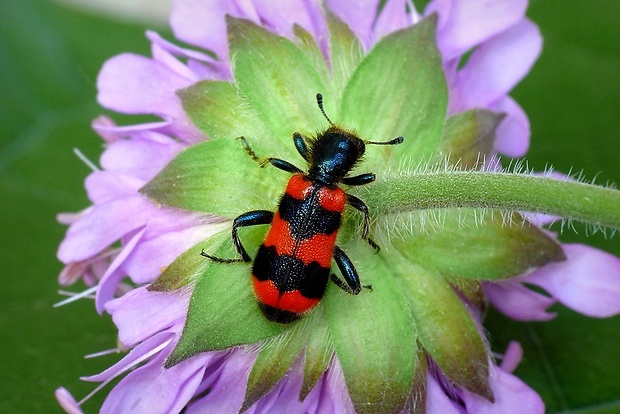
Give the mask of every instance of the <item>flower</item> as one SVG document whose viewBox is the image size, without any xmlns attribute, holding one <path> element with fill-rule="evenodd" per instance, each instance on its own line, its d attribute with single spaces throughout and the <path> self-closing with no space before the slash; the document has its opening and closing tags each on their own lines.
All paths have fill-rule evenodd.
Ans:
<svg viewBox="0 0 620 414">
<path fill-rule="evenodd" d="M 246 266 L 214 264 L 199 257 L 201 249 L 226 258 L 232 254 L 227 220 L 249 209 L 270 209 L 284 187 L 285 175 L 270 168 L 259 170 L 233 138 L 245 135 L 257 153 L 295 159 L 291 137 L 296 130 L 311 136 L 323 120 L 310 96 L 324 91 L 326 112 L 367 139 L 390 139 L 405 131 L 405 143 L 394 150 L 369 149 L 363 165 L 380 177 L 389 176 L 398 165 L 437 168 L 437 159 L 445 157 L 450 168 L 482 168 L 478 154 L 523 156 L 529 144 L 529 125 L 523 110 L 507 95 L 538 57 L 541 42 L 537 27 L 523 16 L 528 2 L 515 0 L 485 1 L 435 0 L 420 14 L 407 1 L 361 2 L 326 1 L 248 2 L 177 0 L 170 22 L 177 39 L 204 51 L 180 47 L 151 32 L 152 58 L 123 53 L 107 61 L 98 78 L 99 102 L 105 107 L 123 113 L 156 115 L 162 121 L 121 127 L 104 117 L 92 124 L 108 146 L 85 184 L 92 206 L 62 221 L 71 225 L 57 255 L 67 266 L 61 275 L 63 285 L 81 279 L 96 290 L 96 310 L 111 314 L 126 356 L 106 371 L 83 379 L 104 384 L 124 375 L 107 397 L 101 412 L 203 412 L 268 411 L 276 406 L 286 412 L 348 412 L 417 410 L 463 412 L 518 410 L 541 413 L 544 408 L 538 396 L 511 373 L 520 358 L 513 345 L 496 367 L 482 334 L 482 281 L 492 303 L 518 319 L 546 319 L 540 316 L 556 299 L 599 317 L 617 313 L 613 295 L 597 309 L 586 293 L 597 295 L 595 283 L 576 296 L 558 281 L 559 274 L 581 268 L 590 273 L 603 254 L 591 248 L 565 246 L 518 216 L 458 216 L 440 211 L 434 217 L 407 213 L 378 219 L 372 231 L 390 260 L 369 254 L 369 246 L 355 237 L 356 219 L 346 216 L 340 240 L 373 290 L 351 298 L 330 287 L 320 307 L 297 324 L 279 325 L 268 322 L 258 311 L 248 283 Z M 79 403 L 62 387 L 56 395 L 67 412 L 80 412 Z M 257 230 L 244 232 L 244 242 L 257 247 L 265 233 Z M 535 283 L 555 296 L 548 299 L 524 288 L 520 282 Z M 604 257 L 610 279 L 620 273 L 614 257 Z M 525 300 L 536 302 L 535 313 L 516 315 Z M 504 217 L 517 223 L 505 226 Z"/>
</svg>

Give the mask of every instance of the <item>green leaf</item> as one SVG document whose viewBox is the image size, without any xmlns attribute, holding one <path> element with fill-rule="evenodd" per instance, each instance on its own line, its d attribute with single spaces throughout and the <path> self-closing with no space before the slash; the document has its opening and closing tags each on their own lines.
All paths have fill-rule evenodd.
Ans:
<svg viewBox="0 0 620 414">
<path fill-rule="evenodd" d="M 404 257 L 395 251 L 390 251 L 390 264 L 402 282 L 403 289 L 409 299 L 409 304 L 416 326 L 418 335 L 424 348 L 447 376 L 455 383 L 492 401 L 493 394 L 488 381 L 489 369 L 488 364 L 489 352 L 475 322 L 464 304 L 441 275 L 423 268 L 413 262 L 413 252 L 406 251 Z"/>
<path fill-rule="evenodd" d="M 188 148 L 175 157 L 157 176 L 139 191 L 160 204 L 196 211 L 210 213 L 233 218 L 246 211 L 260 209 L 275 210 L 279 199 L 289 175 L 270 166 L 262 168 L 247 154 L 241 141 L 233 138 L 224 138 L 200 143 Z M 254 150 L 258 153 L 264 153 L 263 147 L 255 143 L 251 143 Z"/>
<path fill-rule="evenodd" d="M 499 114 L 484 110 L 477 109 L 465 112 L 451 117 L 447 119 L 443 132 L 441 147 L 439 153 L 448 155 L 450 164 L 463 169 L 474 169 L 480 167 L 493 150 L 495 137 L 495 131 L 500 122 L 504 119 L 505 114 Z"/>
<path fill-rule="evenodd" d="M 561 247 L 554 239 L 515 213 L 508 218 L 497 212 L 484 214 L 483 218 L 475 217 L 473 211 L 465 211 L 459 219 L 449 214 L 441 229 L 424 233 L 418 233 L 393 240 L 394 245 L 406 253 L 412 260 L 428 269 L 438 272 L 446 276 L 462 277 L 475 280 L 493 280 L 504 279 L 526 273 L 548 263 L 565 260 L 565 256 Z"/>
<path fill-rule="evenodd" d="M 248 104 L 268 126 L 273 135 L 269 138 L 281 143 L 289 150 L 284 158 L 292 159 L 295 154 L 292 144 L 292 134 L 296 131 L 306 135 L 313 134 L 320 125 L 325 123 L 317 107 L 315 99 L 316 93 L 327 90 L 325 84 L 304 52 L 288 39 L 273 34 L 249 21 L 227 16 L 230 49 L 233 62 L 234 77 L 240 92 Z M 297 159 L 302 160 L 297 153 Z"/>
<path fill-rule="evenodd" d="M 408 305 L 401 288 L 394 278 L 389 276 L 392 272 L 388 258 L 383 253 L 375 254 L 367 253 L 353 258 L 363 284 L 372 284 L 372 290 L 364 289 L 356 296 L 347 294 L 333 285 L 329 286 L 324 300 L 325 312 L 333 339 L 337 356 L 342 366 L 348 389 L 357 413 L 399 412 L 405 404 L 413 382 L 417 356 L 416 331 L 408 309 Z M 357 251 L 369 250 L 369 246 L 360 246 L 364 241 L 358 241 L 358 248 L 348 250 Z"/>
<path fill-rule="evenodd" d="M 436 152 L 439 146 L 447 107 L 447 91 L 440 54 L 435 44 L 436 17 L 430 17 L 415 25 L 393 33 L 380 40 L 358 66 L 346 87 L 343 95 L 341 115 L 342 123 L 356 129 L 361 138 L 378 141 L 385 141 L 401 135 L 405 138 L 404 143 L 394 147 L 376 147 L 367 151 L 367 158 L 364 165 L 371 171 L 384 170 L 386 162 L 391 156 L 396 160 L 402 159 L 412 162 L 430 159 Z"/>
<path fill-rule="evenodd" d="M 248 344 L 273 337 L 280 334 L 294 325 L 283 325 L 268 321 L 260 311 L 253 293 L 250 278 L 251 272 L 250 265 L 243 263 L 207 263 L 206 269 L 196 283 L 191 299 L 186 322 L 180 341 L 166 362 L 167 368 L 202 352 L 221 350 L 240 345 Z M 249 252 L 253 252 L 262 241 L 266 228 L 249 228 L 242 235 L 244 243 Z M 230 258 L 239 256 L 233 250 L 231 241 L 225 241 L 212 254 L 218 257 Z"/>
<path fill-rule="evenodd" d="M 210 236 L 201 242 L 195 245 L 176 258 L 147 289 L 150 291 L 159 291 L 168 292 L 177 290 L 196 280 L 198 276 L 204 272 L 209 262 L 199 255 L 203 250 L 207 252 L 215 251 L 221 244 L 230 239 L 231 235 L 229 227 L 227 227 L 227 231 L 218 230 L 218 232 Z"/>
</svg>

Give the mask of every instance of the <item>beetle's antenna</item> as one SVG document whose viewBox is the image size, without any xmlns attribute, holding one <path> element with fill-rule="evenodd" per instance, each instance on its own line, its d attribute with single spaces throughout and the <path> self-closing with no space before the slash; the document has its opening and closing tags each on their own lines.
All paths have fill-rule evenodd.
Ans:
<svg viewBox="0 0 620 414">
<path fill-rule="evenodd" d="M 389 141 L 382 142 L 370 141 L 365 140 L 364 143 L 368 145 L 368 144 L 379 145 L 394 145 L 402 143 L 404 140 L 403 136 L 399 136 Z"/>
<path fill-rule="evenodd" d="M 321 93 L 317 93 L 316 98 L 318 106 L 321 112 L 325 118 L 330 124 L 330 125 L 334 126 L 334 124 L 331 120 L 327 115 L 324 109 L 323 104 L 323 97 Z"/>
</svg>

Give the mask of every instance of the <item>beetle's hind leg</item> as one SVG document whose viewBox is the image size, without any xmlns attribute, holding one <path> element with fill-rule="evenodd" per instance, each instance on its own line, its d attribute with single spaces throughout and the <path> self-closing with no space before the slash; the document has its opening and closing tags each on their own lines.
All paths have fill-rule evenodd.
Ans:
<svg viewBox="0 0 620 414">
<path fill-rule="evenodd" d="M 352 262 L 343 250 L 336 245 L 334 248 L 334 259 L 338 267 L 346 282 L 346 284 L 334 274 L 330 275 L 331 280 L 339 287 L 346 292 L 353 295 L 358 295 L 362 287 L 357 272 Z"/>
<path fill-rule="evenodd" d="M 362 230 L 362 238 L 378 253 L 380 249 L 379 245 L 372 239 L 369 237 L 370 219 L 368 207 L 366 205 L 362 200 L 350 194 L 347 194 L 347 203 L 354 208 L 361 212 L 364 216 L 364 220 Z"/>
<path fill-rule="evenodd" d="M 266 224 L 271 224 L 274 214 L 272 211 L 264 210 L 254 210 L 242 214 L 234 219 L 232 227 L 232 239 L 236 250 L 242 258 L 240 259 L 231 259 L 221 258 L 207 254 L 203 250 L 200 255 L 215 262 L 224 263 L 250 262 L 251 258 L 242 244 L 238 234 L 238 228 Z"/>
</svg>

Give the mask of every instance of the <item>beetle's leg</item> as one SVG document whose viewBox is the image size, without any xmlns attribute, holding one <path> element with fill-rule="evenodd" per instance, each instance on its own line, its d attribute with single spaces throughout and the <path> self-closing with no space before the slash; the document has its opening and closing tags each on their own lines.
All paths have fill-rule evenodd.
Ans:
<svg viewBox="0 0 620 414">
<path fill-rule="evenodd" d="M 238 140 L 242 141 L 245 150 L 248 155 L 255 161 L 262 165 L 263 161 L 264 160 L 261 160 L 250 146 L 248 142 L 244 136 L 241 136 L 237 138 Z"/>
<path fill-rule="evenodd" d="M 374 181 L 376 177 L 374 173 L 368 173 L 350 177 L 346 177 L 342 179 L 342 183 L 346 185 L 353 186 L 358 186 L 368 184 Z"/>
<path fill-rule="evenodd" d="M 269 163 L 275 167 L 282 170 L 292 173 L 302 173 L 303 171 L 297 167 L 290 163 L 284 160 L 276 158 L 269 158 L 261 159 L 251 148 L 248 142 L 245 137 L 242 136 L 237 138 L 243 142 L 245 151 L 250 155 L 252 159 L 259 163 L 261 167 L 265 167 Z"/>
<path fill-rule="evenodd" d="M 298 173 L 303 173 L 303 171 L 297 167 L 290 163 L 284 160 L 276 158 L 266 158 L 268 159 L 262 163 L 261 166 L 264 166 L 267 162 L 272 164 L 275 167 L 282 170 L 289 172 L 293 174 Z"/>
<path fill-rule="evenodd" d="M 364 220 L 362 232 L 362 238 L 367 241 L 370 246 L 377 252 L 380 250 L 380 247 L 368 236 L 370 224 L 369 210 L 365 203 L 360 199 L 352 195 L 347 194 L 347 203 L 353 207 L 361 212 L 364 216 Z M 362 177 L 361 175 L 357 177 Z"/>
<path fill-rule="evenodd" d="M 306 143 L 307 139 L 302 135 L 297 132 L 293 133 L 293 138 L 295 146 L 300 155 L 308 162 L 310 162 L 310 154 Z"/>
<path fill-rule="evenodd" d="M 200 254 L 200 255 L 218 263 L 233 263 L 244 262 L 244 260 L 239 258 L 231 259 L 222 258 L 208 254 L 203 249 Z"/>
<path fill-rule="evenodd" d="M 331 279 L 335 284 L 349 294 L 358 295 L 362 287 L 356 270 L 353 264 L 344 251 L 337 246 L 334 246 L 334 259 L 346 282 L 346 284 L 334 274 L 331 274 Z"/>
<path fill-rule="evenodd" d="M 252 260 L 243 246 L 238 235 L 238 228 L 265 224 L 271 224 L 274 214 L 273 212 L 266 210 L 256 210 L 242 214 L 234 219 L 232 227 L 232 240 L 237 251 L 242 257 L 242 259 L 225 259 L 209 255 L 202 251 L 201 255 L 217 262 L 227 263 L 240 262 L 249 262 Z"/>
</svg>

